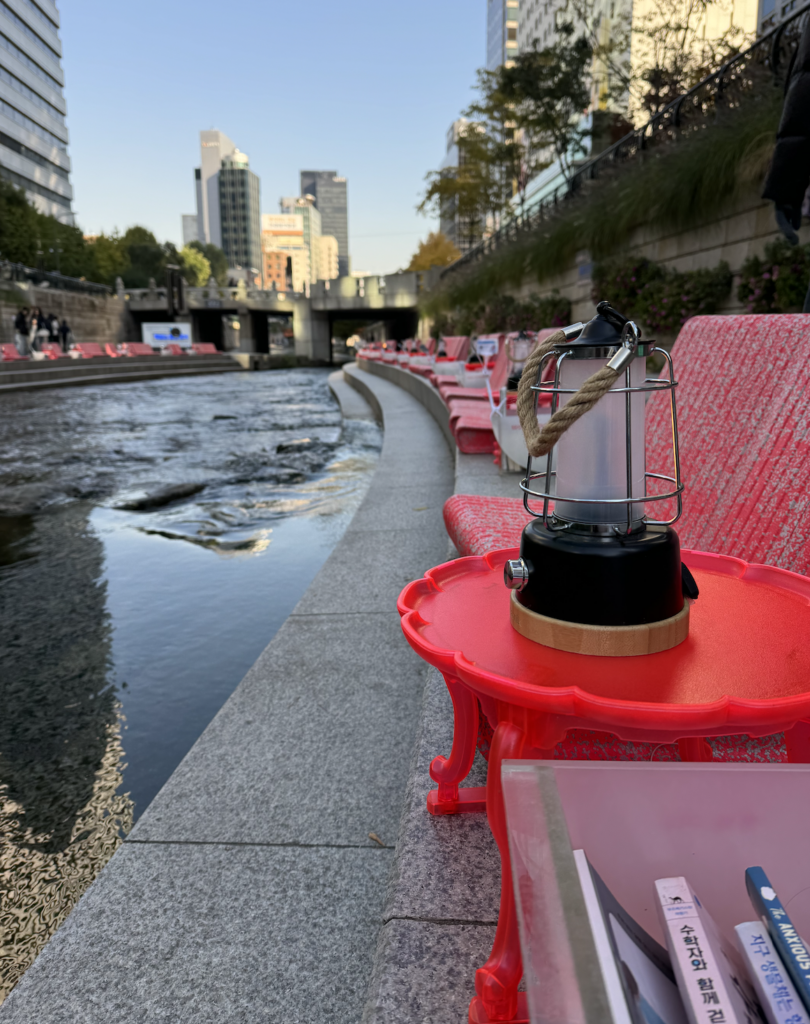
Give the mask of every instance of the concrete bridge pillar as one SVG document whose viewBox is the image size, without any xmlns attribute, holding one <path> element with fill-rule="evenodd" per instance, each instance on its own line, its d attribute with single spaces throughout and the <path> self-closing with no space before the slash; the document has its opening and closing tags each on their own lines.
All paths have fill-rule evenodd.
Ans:
<svg viewBox="0 0 810 1024">
<path fill-rule="evenodd" d="M 331 340 L 328 314 L 314 311 L 309 300 L 294 301 L 293 316 L 293 327 L 296 356 L 301 357 L 317 362 L 331 362 Z"/>
</svg>

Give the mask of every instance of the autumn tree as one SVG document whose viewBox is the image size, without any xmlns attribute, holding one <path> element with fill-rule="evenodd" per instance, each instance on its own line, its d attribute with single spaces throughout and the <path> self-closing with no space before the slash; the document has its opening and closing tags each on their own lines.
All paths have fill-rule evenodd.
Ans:
<svg viewBox="0 0 810 1024">
<path fill-rule="evenodd" d="M 420 243 L 416 253 L 412 257 L 407 270 L 412 271 L 425 271 L 435 266 L 446 267 L 460 257 L 461 253 L 451 240 L 446 237 L 442 232 L 431 232 L 426 240 Z"/>
</svg>

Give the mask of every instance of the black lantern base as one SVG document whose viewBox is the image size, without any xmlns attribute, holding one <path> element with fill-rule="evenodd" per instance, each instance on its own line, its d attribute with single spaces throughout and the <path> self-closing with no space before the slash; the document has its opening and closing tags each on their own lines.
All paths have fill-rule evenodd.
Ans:
<svg viewBox="0 0 810 1024">
<path fill-rule="evenodd" d="M 521 557 L 528 571 L 527 584 L 514 596 L 523 607 L 552 619 L 597 626 L 627 626 L 653 623 L 675 617 L 684 607 L 679 539 L 672 527 L 648 526 L 630 535 L 604 535 L 568 530 L 551 530 L 536 518 L 522 532 Z"/>
</svg>

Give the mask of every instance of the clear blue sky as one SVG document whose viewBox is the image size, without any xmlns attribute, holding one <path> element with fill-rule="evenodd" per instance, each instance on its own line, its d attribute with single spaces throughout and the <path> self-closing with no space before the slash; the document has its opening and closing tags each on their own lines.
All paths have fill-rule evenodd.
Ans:
<svg viewBox="0 0 810 1024">
<path fill-rule="evenodd" d="M 441 164 L 447 127 L 472 98 L 476 69 L 485 63 L 486 3 L 482 0 L 245 0 L 233 3 L 209 0 L 60 0 L 76 219 L 86 234 L 143 224 L 161 240 L 181 241 L 181 214 L 195 212 L 193 170 L 199 163 L 199 129 L 219 128 L 250 156 L 251 167 L 261 178 L 262 212 L 278 212 L 278 197 L 298 193 L 300 169 L 334 169 L 348 178 L 350 245 L 354 268 L 384 274 L 405 265 L 418 242 L 436 223 L 415 212 L 425 173 Z"/>
</svg>

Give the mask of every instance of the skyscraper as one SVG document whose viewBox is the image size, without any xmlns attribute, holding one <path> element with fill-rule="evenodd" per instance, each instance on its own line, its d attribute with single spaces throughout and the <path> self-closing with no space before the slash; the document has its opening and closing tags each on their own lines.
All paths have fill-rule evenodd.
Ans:
<svg viewBox="0 0 810 1024">
<path fill-rule="evenodd" d="M 350 269 L 348 231 L 347 178 L 337 176 L 336 171 L 301 171 L 300 176 L 301 196 L 312 195 L 321 217 L 321 228 L 323 235 L 333 235 L 338 241 L 338 259 L 340 276 L 347 276 Z"/>
<path fill-rule="evenodd" d="M 261 276 L 262 258 L 260 197 L 260 184 L 258 176 L 249 169 L 249 160 L 246 154 L 234 149 L 232 153 L 223 158 L 217 180 L 218 184 L 221 243 L 230 267 L 241 267 L 254 271 L 250 279 Z"/>
<path fill-rule="evenodd" d="M 236 148 L 233 142 L 221 132 L 214 130 L 200 132 L 201 154 L 201 167 L 195 170 L 195 181 L 197 198 L 198 236 L 200 241 L 222 247 L 218 176 L 224 159 L 232 154 Z"/>
<path fill-rule="evenodd" d="M 66 105 L 63 96 L 64 75 L 61 68 L 60 19 L 54 0 L 29 0 L 29 2 L 0 3 L 0 177 L 25 190 L 26 196 L 41 212 L 55 216 L 64 223 L 73 224 L 72 191 L 69 179 L 70 163 L 67 153 Z"/>
<path fill-rule="evenodd" d="M 518 35 L 520 16 L 520 0 L 487 0 L 487 69 L 493 71 L 503 64 L 508 64 L 518 55 Z"/>
</svg>

